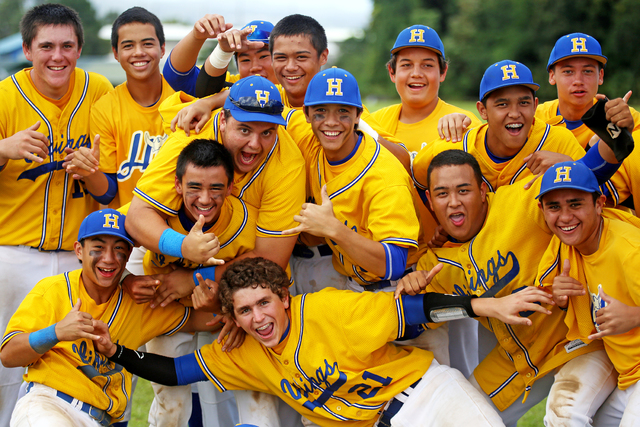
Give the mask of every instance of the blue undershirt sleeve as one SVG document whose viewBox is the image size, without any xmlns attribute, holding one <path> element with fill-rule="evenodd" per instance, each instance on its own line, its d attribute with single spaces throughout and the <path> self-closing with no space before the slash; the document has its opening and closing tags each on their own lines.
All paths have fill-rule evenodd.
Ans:
<svg viewBox="0 0 640 427">
<path fill-rule="evenodd" d="M 192 96 L 195 96 L 197 77 L 201 69 L 194 65 L 189 71 L 185 73 L 179 72 L 172 67 L 170 54 L 169 57 L 165 63 L 163 70 L 163 75 L 168 84 L 176 91 L 182 91 Z"/>
<path fill-rule="evenodd" d="M 424 310 L 424 295 L 422 294 L 412 296 L 410 295 L 401 295 L 405 321 L 407 325 L 418 325 L 423 324 L 428 322 Z"/>
<path fill-rule="evenodd" d="M 383 279 L 388 280 L 397 280 L 402 277 L 406 269 L 406 265 L 408 254 L 408 248 L 389 243 L 381 242 L 384 248 L 386 257 L 386 273 Z"/>
<path fill-rule="evenodd" d="M 581 162 L 591 170 L 597 178 L 599 185 L 602 185 L 613 176 L 614 173 L 618 170 L 622 163 L 609 163 L 604 160 L 600 154 L 598 148 L 598 144 L 603 143 L 602 141 L 598 141 L 594 146 L 590 148 L 582 158 L 577 160 L 577 162 Z"/>
<path fill-rule="evenodd" d="M 185 385 L 202 381 L 208 381 L 208 379 L 202 370 L 195 357 L 195 353 L 191 353 L 174 359 L 178 385 Z"/>
<path fill-rule="evenodd" d="M 116 173 L 105 174 L 108 182 L 108 188 L 104 195 L 98 196 L 94 195 L 89 192 L 94 199 L 99 203 L 104 205 L 108 205 L 115 197 L 117 193 L 118 188 L 117 183 Z"/>
</svg>

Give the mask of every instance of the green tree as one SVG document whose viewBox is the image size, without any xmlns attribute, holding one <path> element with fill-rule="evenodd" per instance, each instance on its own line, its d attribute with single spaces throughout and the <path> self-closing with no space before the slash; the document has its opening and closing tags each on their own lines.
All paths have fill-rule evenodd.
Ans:
<svg viewBox="0 0 640 427">
<path fill-rule="evenodd" d="M 0 0 L 0 14 L 3 18 L 3 25 L 0 26 L 0 39 L 4 38 L 13 34 L 19 32 L 19 23 L 24 11 L 23 4 L 23 0 Z"/>
</svg>

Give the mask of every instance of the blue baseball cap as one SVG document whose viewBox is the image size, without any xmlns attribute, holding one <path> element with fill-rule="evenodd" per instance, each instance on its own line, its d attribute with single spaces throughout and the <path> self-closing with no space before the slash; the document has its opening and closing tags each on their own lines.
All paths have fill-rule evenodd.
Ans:
<svg viewBox="0 0 640 427">
<path fill-rule="evenodd" d="M 559 38 L 551 52 L 547 67 L 548 71 L 557 62 L 570 57 L 585 57 L 594 59 L 604 65 L 607 63 L 607 57 L 602 54 L 600 43 L 595 38 L 583 33 L 572 33 Z"/>
<path fill-rule="evenodd" d="M 540 192 L 536 197 L 536 199 L 551 191 L 559 189 L 574 189 L 584 191 L 590 193 L 596 192 L 600 193 L 598 182 L 593 172 L 583 163 L 571 161 L 566 161 L 554 165 L 545 172 L 542 179 Z"/>
<path fill-rule="evenodd" d="M 230 110 L 234 119 L 240 122 L 264 122 L 282 125 L 286 124 L 281 114 L 283 110 L 282 100 L 279 92 L 275 85 L 264 77 L 255 75 L 241 79 L 232 86 L 223 108 Z"/>
<path fill-rule="evenodd" d="M 530 88 L 534 91 L 538 90 L 540 86 L 534 82 L 531 71 L 524 64 L 510 60 L 504 60 L 496 63 L 487 68 L 482 78 L 480 85 L 480 102 L 492 91 L 505 87 L 519 85 L 523 85 Z"/>
<path fill-rule="evenodd" d="M 400 32 L 391 51 L 391 55 L 405 48 L 418 47 L 429 49 L 441 55 L 445 59 L 445 53 L 443 44 L 439 36 L 435 30 L 425 25 L 414 25 L 405 29 Z"/>
<path fill-rule="evenodd" d="M 90 214 L 82 221 L 79 231 L 78 242 L 86 238 L 101 235 L 110 235 L 122 238 L 128 242 L 133 246 L 133 241 L 125 229 L 125 215 L 114 209 L 107 208 Z"/>
<path fill-rule="evenodd" d="M 362 104 L 361 97 L 357 81 L 353 75 L 344 69 L 333 67 L 316 74 L 309 83 L 305 97 L 304 105 L 309 106 L 323 104 L 343 104 L 362 108 Z"/>
<path fill-rule="evenodd" d="M 248 27 L 252 27 L 252 33 L 247 36 L 247 40 L 261 42 L 268 44 L 270 34 L 274 27 L 274 25 L 267 21 L 258 20 L 254 20 L 244 26 L 242 30 L 246 29 Z"/>
</svg>

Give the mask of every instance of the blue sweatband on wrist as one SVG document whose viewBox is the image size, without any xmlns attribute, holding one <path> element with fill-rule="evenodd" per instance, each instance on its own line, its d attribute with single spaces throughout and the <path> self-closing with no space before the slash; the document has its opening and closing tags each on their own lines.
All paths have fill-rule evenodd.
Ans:
<svg viewBox="0 0 640 427">
<path fill-rule="evenodd" d="M 56 334 L 55 329 L 56 323 L 46 328 L 33 332 L 29 334 L 29 343 L 32 349 L 39 354 L 43 354 L 55 346 L 59 341 Z"/>
<path fill-rule="evenodd" d="M 600 139 L 594 146 L 589 149 L 583 157 L 576 161 L 582 163 L 586 166 L 593 172 L 597 179 L 599 185 L 603 185 L 611 178 L 621 165 L 621 163 L 609 163 L 603 159 L 599 152 L 598 145 L 603 142 Z"/>
<path fill-rule="evenodd" d="M 183 258 L 181 247 L 184 240 L 186 236 L 172 229 L 166 228 L 162 234 L 158 244 L 160 252 L 166 255 Z"/>
<path fill-rule="evenodd" d="M 208 267 L 200 267 L 194 270 L 193 277 L 194 282 L 195 286 L 199 286 L 199 283 L 197 279 L 196 274 L 199 273 L 201 274 L 204 280 L 208 279 L 212 281 L 215 281 L 215 266 L 210 266 Z"/>
</svg>

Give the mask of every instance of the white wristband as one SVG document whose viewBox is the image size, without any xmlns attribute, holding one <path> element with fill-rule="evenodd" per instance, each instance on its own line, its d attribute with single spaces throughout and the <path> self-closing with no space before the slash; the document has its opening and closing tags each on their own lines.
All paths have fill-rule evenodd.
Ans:
<svg viewBox="0 0 640 427">
<path fill-rule="evenodd" d="M 209 61 L 212 66 L 217 69 L 226 69 L 233 56 L 233 52 L 224 52 L 221 48 L 219 43 L 212 52 L 209 57 Z"/>
</svg>

